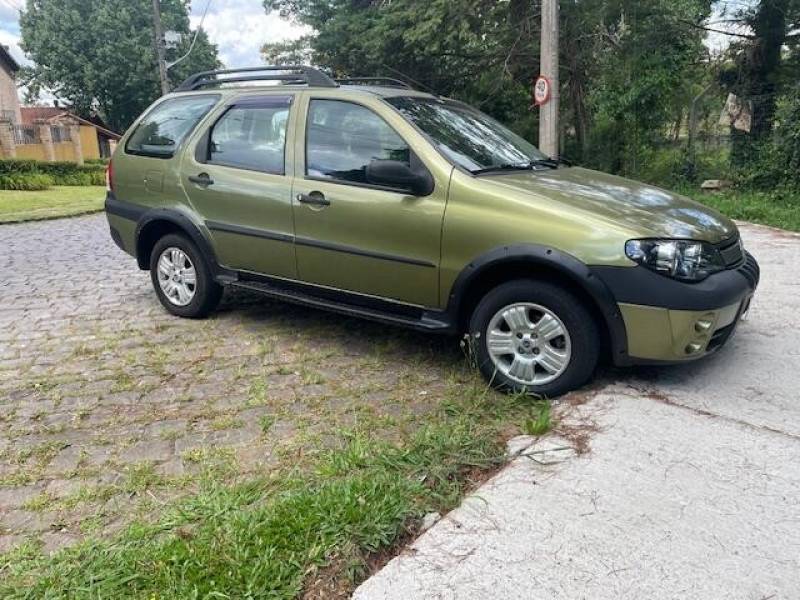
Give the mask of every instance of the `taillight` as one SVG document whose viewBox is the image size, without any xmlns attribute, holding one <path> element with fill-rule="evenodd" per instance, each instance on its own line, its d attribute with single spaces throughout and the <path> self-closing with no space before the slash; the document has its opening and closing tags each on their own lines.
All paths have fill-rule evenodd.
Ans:
<svg viewBox="0 0 800 600">
<path fill-rule="evenodd" d="M 106 188 L 108 192 L 114 192 L 113 175 L 113 162 L 110 161 L 107 167 L 106 172 Z"/>
</svg>

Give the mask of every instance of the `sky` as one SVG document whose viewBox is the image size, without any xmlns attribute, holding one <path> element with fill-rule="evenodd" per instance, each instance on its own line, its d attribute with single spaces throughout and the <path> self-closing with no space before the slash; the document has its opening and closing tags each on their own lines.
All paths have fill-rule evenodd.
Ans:
<svg viewBox="0 0 800 600">
<path fill-rule="evenodd" d="M 297 38 L 305 33 L 305 29 L 282 19 L 276 14 L 267 15 L 260 0 L 211 0 L 210 8 L 203 27 L 208 33 L 211 41 L 217 44 L 222 62 L 228 67 L 240 67 L 258 65 L 262 63 L 258 49 L 265 43 Z M 24 0 L 0 0 L 0 44 L 8 45 L 12 56 L 22 64 L 29 64 L 19 47 L 19 9 L 24 6 Z M 194 29 L 199 23 L 208 0 L 193 0 L 191 4 L 191 25 Z"/>
</svg>

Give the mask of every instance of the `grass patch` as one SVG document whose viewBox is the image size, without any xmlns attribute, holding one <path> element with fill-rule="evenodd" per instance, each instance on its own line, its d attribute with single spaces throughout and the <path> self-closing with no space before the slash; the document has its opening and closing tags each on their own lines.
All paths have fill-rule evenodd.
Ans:
<svg viewBox="0 0 800 600">
<path fill-rule="evenodd" d="M 272 415 L 262 415 L 259 419 L 259 425 L 262 431 L 265 435 L 271 429 L 275 422 L 275 417 Z"/>
<path fill-rule="evenodd" d="M 61 186 L 41 191 L 22 191 L 0 190 L 0 223 L 6 223 L 48 219 L 88 213 L 102 210 L 105 196 L 105 188 L 100 186 L 72 187 Z"/>
<path fill-rule="evenodd" d="M 549 402 L 543 402 L 534 415 L 527 418 L 524 424 L 524 432 L 529 435 L 536 436 L 543 435 L 552 429 L 553 425 L 552 413 Z"/>
<path fill-rule="evenodd" d="M 689 190 L 683 189 L 681 192 L 704 204 L 714 208 L 731 218 L 780 228 L 793 231 L 800 231 L 800 191 L 777 190 L 767 191 L 728 190 L 718 193 L 704 193 L 693 189 Z"/>
<path fill-rule="evenodd" d="M 369 425 L 337 433 L 335 439 L 310 451 L 309 460 L 280 467 L 267 478 L 225 485 L 213 477 L 200 477 L 198 494 L 169 504 L 155 523 L 135 523 L 113 540 L 86 542 L 46 558 L 35 547 L 25 548 L 0 557 L 0 597 L 7 598 L 212 598 L 291 598 L 301 594 L 308 578 L 325 567 L 327 577 L 337 564 L 343 567 L 333 574 L 349 590 L 366 574 L 367 556 L 397 542 L 426 512 L 449 510 L 459 502 L 466 489 L 504 461 L 504 440 L 513 422 L 522 430 L 527 418 L 544 419 L 545 410 L 527 400 L 488 393 L 480 384 L 468 382 L 454 386 L 421 427 L 411 427 L 388 440 Z M 184 453 L 184 459 L 202 464 L 228 458 L 204 448 Z M 138 488 L 151 483 L 152 472 L 137 473 Z"/>
</svg>

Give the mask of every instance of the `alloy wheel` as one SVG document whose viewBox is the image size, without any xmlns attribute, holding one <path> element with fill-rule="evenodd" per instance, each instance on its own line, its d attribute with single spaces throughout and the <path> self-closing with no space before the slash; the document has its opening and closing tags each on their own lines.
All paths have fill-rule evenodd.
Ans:
<svg viewBox="0 0 800 600">
<path fill-rule="evenodd" d="M 197 276 L 195 268 L 187 254 L 182 250 L 176 247 L 168 247 L 161 254 L 158 261 L 157 274 L 160 287 L 164 295 L 169 302 L 177 306 L 187 306 L 194 298 L 197 288 Z"/>
<path fill-rule="evenodd" d="M 570 362 L 572 352 L 570 336 L 564 324 L 557 315 L 545 307 L 532 303 L 516 303 L 500 309 L 490 320 L 486 335 L 486 345 L 489 356 L 497 370 L 518 384 L 527 385 L 543 385 L 553 381 L 563 374 Z"/>
</svg>

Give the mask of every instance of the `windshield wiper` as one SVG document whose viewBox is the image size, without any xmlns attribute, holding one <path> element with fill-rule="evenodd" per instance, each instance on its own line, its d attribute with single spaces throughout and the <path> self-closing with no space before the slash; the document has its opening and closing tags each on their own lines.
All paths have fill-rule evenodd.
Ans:
<svg viewBox="0 0 800 600">
<path fill-rule="evenodd" d="M 572 162 L 562 157 L 554 157 L 548 158 L 535 160 L 530 163 L 533 166 L 546 166 L 554 168 L 558 168 L 559 165 L 563 165 L 568 167 L 573 166 Z"/>
<path fill-rule="evenodd" d="M 571 162 L 560 157 L 554 158 L 546 158 L 533 160 L 526 163 L 508 163 L 471 171 L 472 175 L 478 175 L 486 173 L 505 171 L 533 170 L 539 167 L 546 167 L 556 169 L 561 165 L 572 166 Z"/>
<path fill-rule="evenodd" d="M 486 173 L 502 171 L 532 170 L 534 164 L 530 163 L 511 163 L 498 165 L 471 171 L 472 175 L 478 175 Z"/>
</svg>

